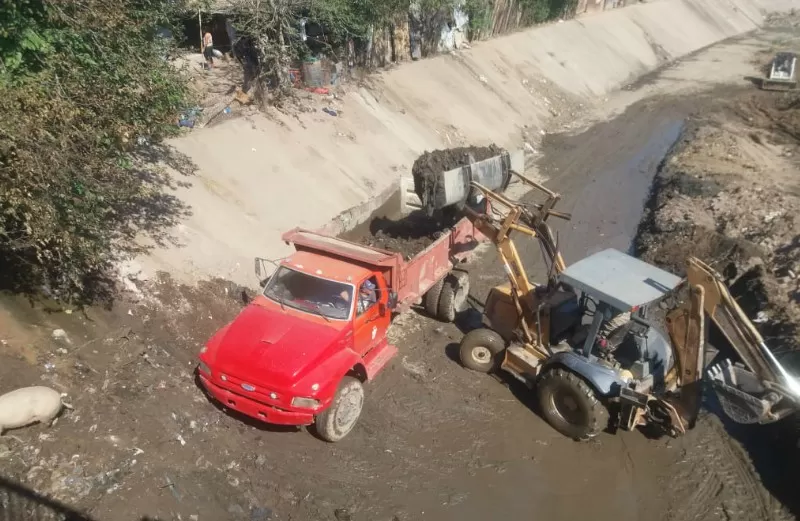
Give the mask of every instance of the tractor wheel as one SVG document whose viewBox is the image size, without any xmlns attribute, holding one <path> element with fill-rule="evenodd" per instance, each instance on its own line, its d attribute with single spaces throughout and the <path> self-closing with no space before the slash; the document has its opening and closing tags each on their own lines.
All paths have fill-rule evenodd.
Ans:
<svg viewBox="0 0 800 521">
<path fill-rule="evenodd" d="M 481 328 L 470 331 L 461 340 L 459 355 L 462 365 L 467 368 L 482 373 L 488 373 L 498 369 L 500 365 L 502 352 L 505 350 L 505 343 L 501 336 L 496 332 L 486 328 Z"/>
<path fill-rule="evenodd" d="M 340 383 L 332 404 L 315 418 L 315 428 L 320 437 L 329 442 L 337 442 L 344 438 L 355 426 L 362 410 L 364 399 L 364 390 L 361 382 L 357 379 L 346 375 Z"/>
<path fill-rule="evenodd" d="M 439 299 L 445 282 L 443 277 L 429 289 L 425 294 L 423 298 L 423 307 L 428 315 L 434 318 L 438 318 Z"/>
<path fill-rule="evenodd" d="M 609 416 L 608 410 L 598 399 L 593 389 L 575 373 L 558 368 L 547 372 L 541 376 L 537 388 L 537 397 L 542 416 L 554 429 L 566 436 L 578 441 L 593 438 L 608 426 Z"/>
<path fill-rule="evenodd" d="M 469 293 L 469 278 L 467 272 L 452 272 L 444 278 L 444 283 L 439 300 L 437 318 L 442 321 L 447 322 L 454 322 L 457 313 L 465 310 L 467 305 L 467 297 Z"/>
</svg>

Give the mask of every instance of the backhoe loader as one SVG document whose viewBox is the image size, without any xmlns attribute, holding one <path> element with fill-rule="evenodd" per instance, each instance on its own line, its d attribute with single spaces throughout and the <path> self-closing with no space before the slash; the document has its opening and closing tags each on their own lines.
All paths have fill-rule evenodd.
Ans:
<svg viewBox="0 0 800 521">
<path fill-rule="evenodd" d="M 608 427 L 629 430 L 639 427 L 652 427 L 671 436 L 679 436 L 694 425 L 700 408 L 705 349 L 710 323 L 715 323 L 742 363 L 727 359 L 710 367 L 707 374 L 726 414 L 739 423 L 768 423 L 783 418 L 800 408 L 800 382 L 783 368 L 729 292 L 718 273 L 698 259 L 687 259 L 687 276 L 683 279 L 612 248 L 593 254 L 567 268 L 547 221 L 549 217 L 569 219 L 571 215 L 553 210 L 560 195 L 514 172 L 515 177 L 546 196 L 544 203 L 525 205 L 472 181 L 469 202 L 461 208 L 480 231 L 494 243 L 509 281 L 492 289 L 484 306 L 483 327 L 467 332 L 460 344 L 460 360 L 465 367 L 479 372 L 504 371 L 536 390 L 540 411 L 546 421 L 562 434 L 577 440 L 590 439 Z M 520 234 L 539 241 L 548 269 L 548 279 L 540 284 L 530 281 L 511 236 Z M 664 313 L 669 301 L 681 302 Z"/>
</svg>

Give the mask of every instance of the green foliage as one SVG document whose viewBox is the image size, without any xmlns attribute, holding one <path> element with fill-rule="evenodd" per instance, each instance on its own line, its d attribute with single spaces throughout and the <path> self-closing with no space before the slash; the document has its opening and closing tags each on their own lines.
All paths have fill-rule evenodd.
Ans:
<svg viewBox="0 0 800 521">
<path fill-rule="evenodd" d="M 177 114 L 187 101 L 184 81 L 164 58 L 165 43 L 153 37 L 158 26 L 170 26 L 172 2 L 152 0 L 124 1 L 100 0 L 58 1 L 2 0 L 0 7 L 0 114 L 0 271 L 5 285 L 23 291 L 45 285 L 64 299 L 87 298 L 112 271 L 117 262 L 143 250 L 138 241 L 141 237 L 161 238 L 164 227 L 170 225 L 186 211 L 177 199 L 163 190 L 174 183 L 166 172 L 152 165 L 158 159 L 175 160 L 167 148 L 156 145 L 176 129 Z"/>
</svg>

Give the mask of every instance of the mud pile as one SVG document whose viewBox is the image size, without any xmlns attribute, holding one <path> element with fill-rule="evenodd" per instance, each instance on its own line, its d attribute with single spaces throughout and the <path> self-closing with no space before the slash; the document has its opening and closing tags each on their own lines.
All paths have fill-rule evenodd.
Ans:
<svg viewBox="0 0 800 521">
<path fill-rule="evenodd" d="M 388 213 L 376 212 L 366 225 L 340 235 L 341 238 L 373 247 L 403 254 L 404 258 L 409 259 L 429 246 L 447 230 L 457 222 L 460 216 L 455 212 L 441 212 L 431 217 L 419 210 L 403 216 L 398 213 Z"/>
<path fill-rule="evenodd" d="M 661 166 L 636 243 L 637 253 L 646 260 L 683 275 L 686 257 L 691 255 L 706 261 L 724 276 L 732 292 L 773 350 L 794 350 L 800 345 L 800 182 L 800 94 L 747 91 L 722 104 L 720 109 L 692 123 Z"/>
<path fill-rule="evenodd" d="M 415 161 L 412 167 L 415 191 L 424 205 L 429 195 L 436 192 L 437 186 L 437 174 L 463 166 L 501 154 L 504 150 L 493 144 L 486 147 L 462 147 L 426 152 Z"/>
</svg>

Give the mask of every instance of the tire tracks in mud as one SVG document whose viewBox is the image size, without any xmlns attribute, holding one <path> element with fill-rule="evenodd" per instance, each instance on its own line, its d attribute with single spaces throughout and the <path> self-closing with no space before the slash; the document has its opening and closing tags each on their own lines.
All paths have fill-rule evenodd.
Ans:
<svg viewBox="0 0 800 521">
<path fill-rule="evenodd" d="M 675 507 L 668 512 L 663 521 L 690 521 L 709 520 L 732 521 L 787 521 L 795 519 L 782 504 L 778 501 L 764 488 L 749 457 L 742 447 L 726 433 L 720 419 L 705 413 L 699 420 L 692 437 L 685 440 L 684 460 L 679 464 L 682 468 L 671 482 L 672 488 L 669 492 L 674 497 L 685 497 L 685 499 L 674 503 Z"/>
</svg>

